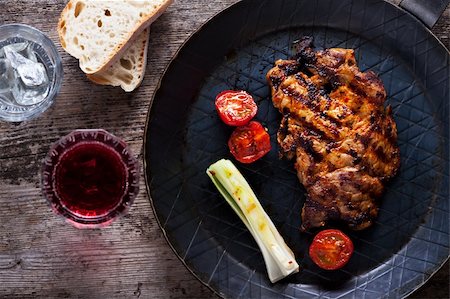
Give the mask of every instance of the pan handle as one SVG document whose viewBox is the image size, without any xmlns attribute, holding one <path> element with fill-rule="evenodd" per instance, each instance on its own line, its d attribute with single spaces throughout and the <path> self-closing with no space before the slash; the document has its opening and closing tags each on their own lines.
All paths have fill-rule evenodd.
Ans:
<svg viewBox="0 0 450 299">
<path fill-rule="evenodd" d="M 422 21 L 427 27 L 432 28 L 435 24 L 446 8 L 450 1 L 450 0 L 402 0 L 399 5 Z"/>
</svg>

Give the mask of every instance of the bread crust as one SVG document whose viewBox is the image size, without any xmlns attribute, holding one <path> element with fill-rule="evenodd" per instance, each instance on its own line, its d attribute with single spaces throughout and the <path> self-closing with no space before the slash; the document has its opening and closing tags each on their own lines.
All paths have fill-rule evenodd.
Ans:
<svg viewBox="0 0 450 299">
<path fill-rule="evenodd" d="M 80 68 L 87 74 L 95 74 L 103 72 L 109 68 L 112 65 L 117 62 L 124 53 L 142 32 L 162 14 L 173 1 L 174 0 L 166 0 L 158 6 L 150 15 L 141 15 L 141 20 L 133 29 L 129 31 L 127 35 L 121 39 L 122 41 L 117 43 L 114 48 L 110 50 L 105 59 L 101 61 L 100 66 L 96 68 L 92 68 L 84 64 L 80 57 L 75 57 L 80 60 Z M 66 16 L 75 8 L 76 4 L 79 0 L 70 0 L 61 13 L 58 23 L 58 33 L 61 45 L 69 54 L 73 55 L 67 46 L 68 41 L 65 40 L 66 27 L 67 23 Z"/>
</svg>

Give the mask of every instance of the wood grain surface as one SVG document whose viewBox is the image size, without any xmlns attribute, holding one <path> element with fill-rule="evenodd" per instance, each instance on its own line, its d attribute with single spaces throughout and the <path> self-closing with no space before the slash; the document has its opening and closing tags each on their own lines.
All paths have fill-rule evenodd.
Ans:
<svg viewBox="0 0 450 299">
<path fill-rule="evenodd" d="M 181 263 L 168 245 L 157 224 L 147 196 L 143 175 L 140 184 L 141 191 L 131 209 L 130 213 L 107 228 L 99 230 L 78 230 L 64 223 L 62 219 L 52 213 L 40 191 L 40 165 L 51 144 L 73 130 L 83 128 L 103 128 L 124 139 L 141 162 L 143 155 L 143 140 L 146 115 L 159 80 L 165 68 L 183 42 L 209 18 L 236 1 L 232 0 L 176 0 L 152 26 L 150 38 L 147 72 L 142 86 L 133 93 L 126 94 L 118 88 L 98 86 L 88 81 L 79 68 L 76 60 L 63 51 L 57 37 L 56 26 L 59 14 L 67 1 L 59 0 L 0 0 L 0 24 L 23 23 L 39 28 L 55 42 L 62 57 L 64 69 L 64 79 L 61 91 L 54 105 L 40 117 L 31 121 L 19 123 L 0 122 L 0 298 L 216 298 L 211 290 L 201 284 Z M 448 297 L 448 262 L 442 270 L 417 292 L 411 296 L 415 298 L 434 297 Z M 449 47 L 450 22 L 449 8 L 432 31 Z"/>
</svg>

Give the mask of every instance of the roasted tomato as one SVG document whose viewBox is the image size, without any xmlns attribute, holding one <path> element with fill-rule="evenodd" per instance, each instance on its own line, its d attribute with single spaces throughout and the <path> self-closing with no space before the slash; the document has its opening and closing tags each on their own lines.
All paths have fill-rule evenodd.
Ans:
<svg viewBox="0 0 450 299">
<path fill-rule="evenodd" d="M 309 254 L 311 258 L 320 268 L 328 270 L 335 270 L 341 268 L 349 261 L 354 249 L 353 244 L 349 237 L 339 230 L 333 229 L 328 229 L 320 232 L 315 236 L 309 249 Z"/>
<path fill-rule="evenodd" d="M 271 150 L 270 137 L 266 130 L 258 121 L 252 121 L 246 125 L 238 127 L 234 130 L 228 142 L 229 149 L 232 154 L 239 162 L 244 163 L 251 163 L 257 160 L 266 154 Z"/>
<path fill-rule="evenodd" d="M 251 95 L 244 91 L 240 91 L 226 90 L 217 95 L 215 102 L 215 106 L 218 113 L 223 122 L 228 125 L 233 126 L 239 126 L 247 124 L 257 113 L 257 106 L 253 99 Z"/>
</svg>

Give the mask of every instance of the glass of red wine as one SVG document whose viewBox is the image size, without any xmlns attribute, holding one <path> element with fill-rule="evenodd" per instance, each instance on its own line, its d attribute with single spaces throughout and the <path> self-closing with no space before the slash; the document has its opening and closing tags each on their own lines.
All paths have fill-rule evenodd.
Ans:
<svg viewBox="0 0 450 299">
<path fill-rule="evenodd" d="M 65 136 L 53 145 L 44 161 L 42 169 L 42 189 L 44 194 L 54 211 L 65 218 L 68 222 L 78 228 L 97 228 L 106 226 L 120 216 L 125 214 L 133 202 L 139 190 L 139 165 L 126 144 L 119 138 L 104 130 L 98 129 L 94 130 L 76 130 Z"/>
</svg>

